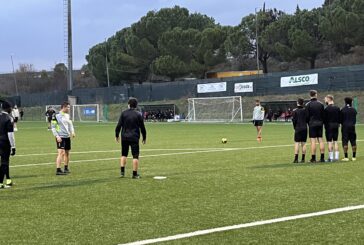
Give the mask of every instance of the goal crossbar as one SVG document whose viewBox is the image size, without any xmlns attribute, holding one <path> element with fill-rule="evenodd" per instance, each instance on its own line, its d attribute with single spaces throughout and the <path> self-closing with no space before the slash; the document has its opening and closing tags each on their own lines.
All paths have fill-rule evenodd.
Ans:
<svg viewBox="0 0 364 245">
<path fill-rule="evenodd" d="M 242 98 L 239 96 L 228 96 L 226 97 L 213 97 L 191 98 L 188 99 L 188 109 L 187 120 L 190 122 L 243 122 Z"/>
</svg>

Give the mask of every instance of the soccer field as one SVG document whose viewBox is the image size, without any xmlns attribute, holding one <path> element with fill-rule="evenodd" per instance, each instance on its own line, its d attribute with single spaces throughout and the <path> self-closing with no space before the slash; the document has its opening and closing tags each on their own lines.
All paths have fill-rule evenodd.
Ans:
<svg viewBox="0 0 364 245">
<path fill-rule="evenodd" d="M 72 173 L 66 176 L 55 176 L 56 145 L 51 132 L 47 131 L 45 123 L 20 122 L 16 137 L 17 155 L 11 159 L 10 173 L 15 184 L 11 189 L 0 190 L 0 244 L 120 244 L 180 234 L 209 229 L 322 211 L 364 204 L 364 158 L 360 155 L 362 142 L 358 143 L 358 158 L 356 162 L 293 165 L 293 127 L 289 124 L 267 124 L 263 129 L 263 142 L 257 144 L 255 128 L 249 124 L 167 124 L 151 123 L 146 125 L 148 133 L 147 145 L 141 147 L 141 180 L 131 179 L 131 161 L 127 166 L 127 178 L 119 178 L 120 145 L 114 142 L 114 123 L 102 124 L 75 124 L 77 137 L 73 140 L 70 169 Z M 162 244 L 364 244 L 364 208 L 351 211 L 214 233 L 166 242 Z M 363 139 L 364 127 L 359 125 L 357 131 L 359 139 Z M 166 180 L 154 180 L 153 176 L 167 176 Z M 228 138 L 228 144 L 221 144 L 221 138 Z"/>
</svg>

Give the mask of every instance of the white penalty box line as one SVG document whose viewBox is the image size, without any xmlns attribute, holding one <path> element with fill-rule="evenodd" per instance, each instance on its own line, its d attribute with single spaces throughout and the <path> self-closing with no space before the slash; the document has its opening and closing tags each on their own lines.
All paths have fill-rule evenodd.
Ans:
<svg viewBox="0 0 364 245">
<path fill-rule="evenodd" d="M 291 147 L 294 145 L 290 144 L 288 145 L 283 145 L 265 146 L 257 147 L 235 148 L 225 148 L 205 150 L 198 150 L 183 152 L 170 153 L 158 154 L 140 156 L 140 158 L 155 157 L 167 156 L 180 155 L 196 154 L 201 153 L 207 153 L 224 152 L 231 151 L 248 150 L 261 149 L 276 148 L 287 147 Z M 121 158 L 119 157 L 115 158 L 108 158 L 96 159 L 78 160 L 70 161 L 70 163 L 78 163 L 89 162 L 117 160 Z M 9 166 L 12 168 L 29 167 L 38 166 L 51 165 L 56 163 L 54 162 L 47 162 L 45 163 L 28 164 Z"/>
<path fill-rule="evenodd" d="M 198 151 L 205 150 L 212 150 L 231 149 L 236 149 L 234 148 L 179 148 L 173 149 L 175 148 L 164 148 L 166 149 L 161 148 L 157 148 L 155 149 L 145 149 L 141 150 L 144 152 L 153 151 L 190 151 L 194 150 Z M 104 153 L 121 152 L 120 148 L 119 150 L 105 150 L 85 151 L 81 151 L 75 152 L 71 151 L 72 155 L 75 154 L 80 154 L 99 153 Z M 18 157 L 39 156 L 56 155 L 59 153 L 55 152 L 52 152 L 50 153 L 38 153 L 24 154 L 18 155 L 20 154 L 15 155 Z"/>
<path fill-rule="evenodd" d="M 285 145 L 277 145 L 269 146 L 238 148 L 165 148 L 145 149 L 141 150 L 144 152 L 153 151 L 196 151 L 196 153 L 198 153 L 197 151 L 208 151 L 213 150 L 219 151 L 240 150 L 261 149 L 273 148 L 288 147 L 295 146 L 292 144 L 289 144 Z M 73 156 L 73 154 L 79 154 L 100 153 L 105 153 L 120 152 L 120 148 L 119 150 L 105 150 L 85 151 L 71 152 Z M 59 153 L 55 152 L 50 152 L 52 153 L 41 153 L 21 154 L 17 154 L 16 157 L 20 157 L 39 156 L 56 155 Z M 357 142 L 361 142 L 364 141 L 364 140 L 357 140 Z M 342 141 L 338 141 L 339 144 Z M 311 143 L 307 143 L 308 146 Z"/>
<path fill-rule="evenodd" d="M 180 234 L 159 238 L 138 241 L 129 243 L 119 244 L 117 245 L 141 245 L 152 244 L 182 239 L 194 237 L 204 235 L 221 232 L 235 230 L 252 227 L 265 225 L 284 222 L 302 219 L 321 216 L 351 211 L 357 210 L 364 209 L 364 205 L 358 205 L 356 206 L 351 206 L 345 207 L 316 212 L 297 215 L 278 218 L 253 222 L 235 225 L 222 227 L 196 231 L 187 233 Z"/>
<path fill-rule="evenodd" d="M 167 156 L 180 155 L 184 155 L 202 153 L 208 153 L 221 152 L 234 151 L 249 150 L 264 149 L 275 148 L 292 147 L 294 144 L 287 144 L 285 145 L 279 145 L 263 146 L 239 148 L 197 148 L 197 151 L 195 148 L 177 149 L 168 149 L 173 151 L 186 150 L 193 150 L 193 151 L 170 153 L 159 154 L 149 155 L 140 156 L 140 158 L 155 157 Z M 117 158 L 106 158 L 98 159 L 78 160 L 70 161 L 70 163 L 81 163 L 85 162 L 106 161 L 117 160 L 121 158 L 119 157 Z M 13 168 L 26 167 L 41 166 L 55 164 L 54 162 L 47 162 L 45 163 L 28 164 L 11 166 L 9 167 Z M 118 152 L 121 150 L 114 150 L 110 151 L 98 151 L 80 152 L 76 153 L 82 154 L 86 153 L 107 152 Z M 34 156 L 38 154 L 29 154 L 27 155 L 19 155 L 22 156 Z M 169 150 L 167 149 L 157 149 L 160 150 Z M 50 153 L 46 153 L 45 155 L 50 155 Z M 148 149 L 151 150 L 158 150 L 156 149 Z M 40 155 L 44 155 L 42 152 Z M 359 141 L 364 141 L 362 140 L 356 140 Z M 72 153 L 75 154 L 76 152 Z"/>
</svg>

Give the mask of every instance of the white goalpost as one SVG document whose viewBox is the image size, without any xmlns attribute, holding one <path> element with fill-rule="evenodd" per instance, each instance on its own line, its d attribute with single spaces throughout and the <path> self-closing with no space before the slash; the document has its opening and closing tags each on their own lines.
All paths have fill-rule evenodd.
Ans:
<svg viewBox="0 0 364 245">
<path fill-rule="evenodd" d="M 59 112 L 61 108 L 61 105 L 46 105 L 45 109 L 45 113 L 47 111 L 49 107 L 53 107 L 51 108 L 57 112 Z"/>
<path fill-rule="evenodd" d="M 50 107 L 57 113 L 61 110 L 61 105 L 46 105 L 44 113 L 48 110 L 49 106 Z M 70 115 L 73 115 L 71 114 L 72 112 L 72 106 L 71 108 Z M 48 121 L 47 117 L 46 116 L 45 120 Z"/>
<path fill-rule="evenodd" d="M 100 120 L 100 108 L 99 104 L 81 104 L 77 105 L 73 105 L 72 108 L 72 119 L 73 121 L 86 122 L 99 122 Z"/>
<path fill-rule="evenodd" d="M 192 122 L 243 122 L 243 118 L 242 99 L 240 96 L 232 96 L 228 97 L 215 97 L 193 98 L 188 98 L 188 110 L 187 121 Z"/>
<path fill-rule="evenodd" d="M 71 108 L 69 115 L 70 115 L 72 121 L 87 122 L 99 122 L 100 120 L 100 108 L 99 104 L 80 104 L 78 105 L 72 105 Z M 55 112 L 58 113 L 61 109 L 61 105 L 46 105 L 45 109 L 45 113 L 47 111 L 49 107 L 52 107 Z"/>
</svg>

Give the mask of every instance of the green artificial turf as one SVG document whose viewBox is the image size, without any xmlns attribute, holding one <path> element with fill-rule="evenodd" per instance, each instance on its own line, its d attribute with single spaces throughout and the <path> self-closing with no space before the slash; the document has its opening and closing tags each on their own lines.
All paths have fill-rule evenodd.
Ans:
<svg viewBox="0 0 364 245">
<path fill-rule="evenodd" d="M 356 162 L 293 165 L 293 130 L 290 124 L 265 124 L 263 131 L 263 143 L 256 142 L 255 128 L 249 124 L 226 124 L 150 123 L 146 125 L 148 133 L 147 145 L 141 147 L 141 180 L 131 179 L 131 161 L 127 166 L 127 175 L 124 179 L 119 178 L 120 145 L 114 141 L 114 123 L 102 124 L 75 124 L 77 136 L 72 142 L 71 162 L 71 174 L 67 176 L 55 176 L 56 144 L 45 123 L 20 122 L 16 133 L 17 155 L 11 159 L 11 174 L 15 184 L 11 189 L 0 190 L 0 244 L 117 244 L 167 236 L 200 230 L 270 219 L 355 205 L 364 204 L 364 160 L 361 156 L 361 142 L 358 143 L 358 158 Z M 361 244 L 364 240 L 364 210 L 348 212 L 217 233 L 169 242 L 165 244 Z M 357 126 L 358 138 L 363 140 L 364 127 Z M 166 176 L 167 180 L 154 180 L 153 176 Z M 228 144 L 222 144 L 220 138 L 228 138 Z"/>
</svg>

